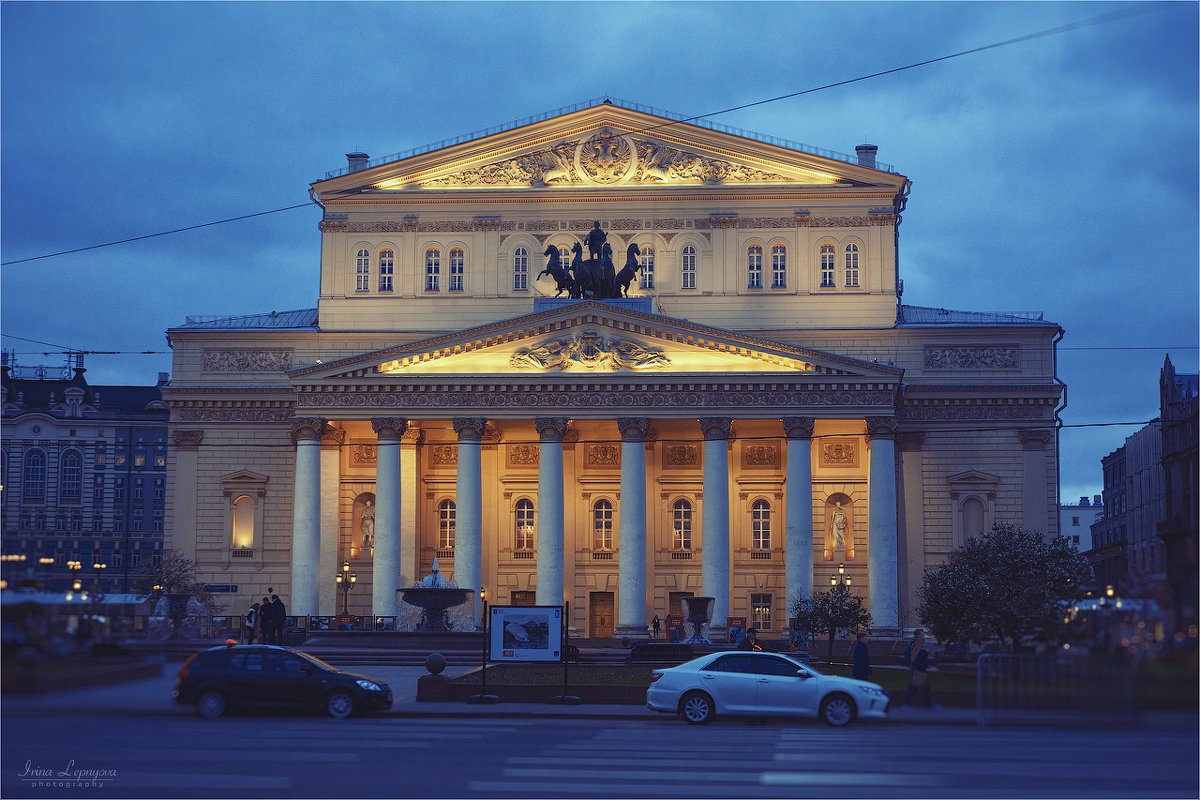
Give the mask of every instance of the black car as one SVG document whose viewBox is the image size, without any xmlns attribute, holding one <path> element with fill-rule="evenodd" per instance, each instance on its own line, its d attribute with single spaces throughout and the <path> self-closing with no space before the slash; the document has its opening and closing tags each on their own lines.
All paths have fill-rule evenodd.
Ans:
<svg viewBox="0 0 1200 800">
<path fill-rule="evenodd" d="M 219 717 L 228 709 L 253 708 L 264 709 L 323 710 L 335 718 L 389 709 L 393 701 L 392 691 L 386 683 L 366 676 L 343 671 L 305 653 L 281 646 L 227 644 L 193 654 L 179 669 L 174 695 L 176 703 L 195 705 L 202 716 L 211 719 Z"/>
</svg>

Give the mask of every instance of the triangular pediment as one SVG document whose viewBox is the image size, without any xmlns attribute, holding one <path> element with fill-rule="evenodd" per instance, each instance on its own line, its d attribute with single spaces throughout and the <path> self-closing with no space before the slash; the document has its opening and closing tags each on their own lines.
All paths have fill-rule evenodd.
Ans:
<svg viewBox="0 0 1200 800">
<path fill-rule="evenodd" d="M 313 185 L 323 196 L 376 191 L 467 190 L 493 189 L 689 185 L 803 186 L 865 185 L 904 185 L 904 177 L 819 154 L 607 103 L 600 104 L 534 121 L 501 132 L 460 141 L 320 181 Z"/>
<path fill-rule="evenodd" d="M 812 377 L 814 381 L 847 380 L 895 383 L 900 379 L 902 369 L 778 342 L 594 301 L 579 301 L 562 307 L 291 371 L 294 382 L 306 384 L 371 379 L 382 381 L 472 376 L 644 375 L 657 377 L 780 374 Z"/>
</svg>

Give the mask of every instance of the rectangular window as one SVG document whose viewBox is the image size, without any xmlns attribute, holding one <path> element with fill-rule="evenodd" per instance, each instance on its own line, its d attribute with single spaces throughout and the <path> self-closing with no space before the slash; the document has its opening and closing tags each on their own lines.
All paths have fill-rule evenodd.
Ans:
<svg viewBox="0 0 1200 800">
<path fill-rule="evenodd" d="M 772 595 L 768 594 L 751 594 L 752 615 L 754 622 L 754 626 L 760 630 L 767 630 L 771 628 Z"/>
<path fill-rule="evenodd" d="M 145 467 L 146 461 L 145 451 L 136 451 L 134 458 L 134 466 L 140 468 Z"/>
</svg>

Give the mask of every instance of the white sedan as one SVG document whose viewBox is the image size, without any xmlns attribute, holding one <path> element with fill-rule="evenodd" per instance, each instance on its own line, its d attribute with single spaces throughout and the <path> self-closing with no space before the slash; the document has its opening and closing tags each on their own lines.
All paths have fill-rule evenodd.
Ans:
<svg viewBox="0 0 1200 800">
<path fill-rule="evenodd" d="M 708 723 L 718 714 L 752 716 L 789 716 L 818 717 L 833 726 L 845 726 L 857 717 L 884 718 L 888 709 L 889 697 L 881 686 L 867 681 L 823 674 L 798 660 L 778 653 L 735 651 L 705 655 L 678 666 L 653 671 L 647 694 L 647 707 L 654 711 L 677 714 L 691 724 Z"/>
</svg>

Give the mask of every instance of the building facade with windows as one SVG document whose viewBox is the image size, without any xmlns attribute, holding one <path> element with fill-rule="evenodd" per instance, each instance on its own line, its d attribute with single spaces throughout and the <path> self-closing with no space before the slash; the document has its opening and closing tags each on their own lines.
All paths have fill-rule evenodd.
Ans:
<svg viewBox="0 0 1200 800">
<path fill-rule="evenodd" d="M 1081 552 L 1089 551 L 1092 546 L 1091 527 L 1103 515 L 1104 509 L 1102 495 L 1095 495 L 1094 498 L 1080 497 L 1078 504 L 1068 503 L 1062 504 L 1059 509 L 1059 535 L 1069 538 L 1074 546 Z"/>
<path fill-rule="evenodd" d="M 199 563 L 207 582 L 238 586 L 231 611 L 275 587 L 299 616 L 336 614 L 335 567 L 348 559 L 360 578 L 348 601 L 354 614 L 395 614 L 397 590 L 438 567 L 462 586 L 483 589 L 492 603 L 571 604 L 571 628 L 585 636 L 639 635 L 652 617 L 678 612 L 681 596 L 713 596 L 716 629 L 730 616 L 747 617 L 768 633 L 786 629 L 789 598 L 823 589 L 842 564 L 882 630 L 913 625 L 921 572 L 994 521 L 1014 521 L 1055 536 L 1058 528 L 1055 344 L 1062 330 L 1039 316 L 955 311 L 902 304 L 897 239 L 911 184 L 862 145 L 854 158 L 713 125 L 678 121 L 665 112 L 606 99 L 374 161 L 360 152 L 310 187 L 321 212 L 321 271 L 316 308 L 231 318 L 194 318 L 169 330 L 175 370 L 163 396 L 171 409 L 172 456 L 168 480 L 168 546 Z M 542 268 L 576 261 L 570 274 L 592 289 L 578 296 Z M 609 282 L 581 279 L 610 266 L 612 275 L 635 275 L 619 298 Z"/>
<path fill-rule="evenodd" d="M 43 587 L 55 591 L 69 589 L 75 576 L 67 566 L 73 561 L 80 565 L 78 577 L 86 586 L 98 584 L 104 593 L 150 591 L 140 576 L 158 565 L 162 555 L 166 502 L 168 410 L 157 386 L 90 386 L 85 379 L 82 354 L 71 354 L 66 368 L 22 367 L 6 352 L 3 367 L 3 443 L 0 448 L 2 487 L 0 494 L 0 523 L 3 531 L 4 577 L 10 587 Z M 166 374 L 160 374 L 159 385 L 166 384 Z"/>
</svg>

